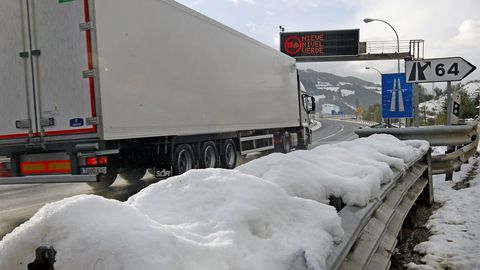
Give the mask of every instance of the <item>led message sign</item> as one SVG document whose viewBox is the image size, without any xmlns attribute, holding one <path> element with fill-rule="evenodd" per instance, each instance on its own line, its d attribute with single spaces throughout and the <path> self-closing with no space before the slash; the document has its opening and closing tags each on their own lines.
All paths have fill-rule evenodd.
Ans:
<svg viewBox="0 0 480 270">
<path fill-rule="evenodd" d="M 357 55 L 359 48 L 359 29 L 354 29 L 352 30 L 341 30 L 325 31 L 307 32 L 285 33 L 284 32 L 280 33 L 280 50 L 284 53 L 295 58 L 309 57 L 338 56 Z"/>
</svg>

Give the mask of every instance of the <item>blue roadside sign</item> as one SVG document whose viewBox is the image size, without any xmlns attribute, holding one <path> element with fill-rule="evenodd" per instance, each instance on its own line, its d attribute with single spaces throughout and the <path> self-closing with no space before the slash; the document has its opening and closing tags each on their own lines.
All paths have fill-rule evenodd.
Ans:
<svg viewBox="0 0 480 270">
<path fill-rule="evenodd" d="M 394 74 L 382 74 L 382 114 L 383 118 L 413 118 L 413 89 L 412 84 L 406 82 L 406 78 L 405 73 L 396 73 Z"/>
</svg>

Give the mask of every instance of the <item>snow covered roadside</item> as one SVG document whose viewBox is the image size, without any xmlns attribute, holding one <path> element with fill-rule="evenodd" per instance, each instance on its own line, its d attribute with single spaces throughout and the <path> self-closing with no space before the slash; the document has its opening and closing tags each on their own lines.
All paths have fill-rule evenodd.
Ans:
<svg viewBox="0 0 480 270">
<path fill-rule="evenodd" d="M 313 120 L 313 124 L 310 127 L 311 130 L 314 131 L 315 131 L 321 128 L 322 126 L 321 122 L 317 121 L 318 120 Z"/>
<path fill-rule="evenodd" d="M 444 181 L 444 175 L 439 175 L 434 177 L 434 191 L 435 201 L 441 203 L 442 207 L 435 212 L 430 218 L 426 226 L 433 235 L 425 242 L 421 243 L 415 247 L 415 251 L 425 255 L 421 260 L 427 265 L 417 265 L 411 262 L 408 266 L 409 269 L 480 269 L 480 211 L 477 209 L 480 204 L 480 176 L 476 170 L 476 175 L 470 182 L 470 187 L 457 190 L 453 188 L 455 184 L 464 179 L 469 171 L 471 170 L 474 163 L 479 161 L 478 158 L 472 158 L 469 164 L 462 166 L 462 170 L 454 175 L 454 181 Z"/>
<path fill-rule="evenodd" d="M 428 149 L 428 143 L 419 141 L 403 142 L 389 135 L 375 135 L 370 137 L 337 144 L 320 146 L 310 151 L 298 151 L 287 154 L 273 154 L 250 162 L 230 171 L 221 169 L 193 170 L 183 175 L 149 186 L 125 202 L 120 202 L 90 195 L 81 195 L 46 205 L 28 221 L 3 238 L 0 244 L 0 269 L 24 269 L 28 263 L 33 261 L 34 249 L 39 246 L 52 246 L 58 251 L 56 268 L 61 269 L 249 269 L 268 270 L 288 269 L 303 256 L 310 269 L 325 269 L 325 261 L 334 245 L 343 235 L 340 218 L 333 207 L 327 205 L 330 194 L 341 198 L 348 204 L 363 205 L 378 195 L 381 184 L 392 180 L 394 170 L 404 170 L 407 164 Z"/>
</svg>

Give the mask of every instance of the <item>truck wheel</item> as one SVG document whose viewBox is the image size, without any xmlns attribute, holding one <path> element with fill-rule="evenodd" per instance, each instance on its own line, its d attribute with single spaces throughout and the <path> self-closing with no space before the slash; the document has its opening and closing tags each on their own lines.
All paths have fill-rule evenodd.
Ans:
<svg viewBox="0 0 480 270">
<path fill-rule="evenodd" d="M 282 149 L 282 153 L 287 153 L 291 152 L 291 143 L 290 136 L 289 132 L 285 131 L 282 137 L 283 145 Z"/>
<path fill-rule="evenodd" d="M 103 189 L 108 187 L 112 185 L 116 179 L 118 174 L 118 167 L 114 165 L 112 165 L 107 167 L 107 174 L 101 174 L 97 175 L 97 182 L 88 182 L 88 186 L 89 185 L 95 189 Z"/>
<path fill-rule="evenodd" d="M 119 174 L 120 176 L 128 182 L 130 183 L 134 183 L 140 180 L 144 177 L 146 173 L 146 169 L 142 168 L 137 168 L 133 169 L 122 169 Z"/>
<path fill-rule="evenodd" d="M 236 165 L 237 159 L 237 154 L 234 142 L 230 139 L 229 139 L 224 142 L 222 149 L 222 153 L 220 163 L 221 161 L 221 167 L 227 169 L 234 169 Z"/>
<path fill-rule="evenodd" d="M 210 141 L 203 143 L 201 148 L 199 164 L 200 168 L 213 168 L 217 167 L 218 161 L 218 152 L 215 143 L 211 141 Z"/>
<path fill-rule="evenodd" d="M 193 168 L 195 163 L 193 150 L 191 146 L 187 144 L 183 144 L 176 147 L 174 155 L 173 166 L 174 174 L 176 175 L 180 175 Z"/>
</svg>

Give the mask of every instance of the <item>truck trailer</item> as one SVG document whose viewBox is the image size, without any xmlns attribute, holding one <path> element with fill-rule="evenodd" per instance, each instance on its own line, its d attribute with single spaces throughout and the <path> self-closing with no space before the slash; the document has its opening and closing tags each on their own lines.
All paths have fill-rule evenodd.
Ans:
<svg viewBox="0 0 480 270">
<path fill-rule="evenodd" d="M 106 187 L 114 182 L 118 174 L 129 182 L 139 181 L 150 168 L 158 179 L 180 174 L 192 168 L 235 168 L 237 156 L 262 151 L 276 151 L 287 152 L 293 149 L 306 149 L 311 141 L 309 112 L 314 111 L 315 100 L 307 94 L 299 81 L 295 59 L 286 55 L 172 0 L 10 0 L 0 2 L 0 156 L 9 157 L 10 177 L 0 179 L 0 183 L 87 182 L 96 187 Z"/>
</svg>

